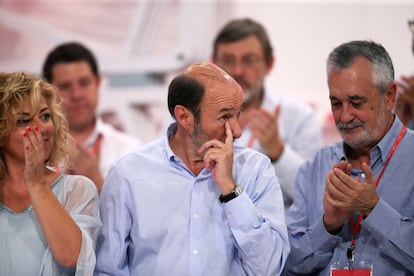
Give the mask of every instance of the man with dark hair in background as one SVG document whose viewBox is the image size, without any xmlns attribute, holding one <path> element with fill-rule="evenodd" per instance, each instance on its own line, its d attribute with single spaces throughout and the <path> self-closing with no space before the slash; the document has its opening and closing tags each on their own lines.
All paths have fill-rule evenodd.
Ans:
<svg viewBox="0 0 414 276">
<path fill-rule="evenodd" d="M 71 173 L 83 175 L 89 177 L 95 184 L 100 192 L 107 173 L 112 162 L 125 153 L 140 145 L 139 139 L 128 135 L 117 130 L 110 125 L 104 122 L 98 117 L 96 112 L 99 96 L 99 89 L 101 80 L 96 59 L 93 54 L 88 48 L 81 44 L 76 42 L 71 42 L 58 45 L 47 56 L 44 63 L 42 73 L 44 78 L 49 82 L 57 86 L 59 94 L 63 101 L 62 103 L 69 125 L 70 134 L 76 144 L 77 151 L 69 164 Z"/>
</svg>

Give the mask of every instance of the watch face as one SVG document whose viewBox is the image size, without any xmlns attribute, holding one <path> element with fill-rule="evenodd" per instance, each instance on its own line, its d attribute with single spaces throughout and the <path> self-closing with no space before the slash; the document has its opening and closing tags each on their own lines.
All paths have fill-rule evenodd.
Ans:
<svg viewBox="0 0 414 276">
<path fill-rule="evenodd" d="M 234 190 L 235 195 L 238 196 L 243 192 L 243 188 L 240 186 L 236 186 Z"/>
</svg>

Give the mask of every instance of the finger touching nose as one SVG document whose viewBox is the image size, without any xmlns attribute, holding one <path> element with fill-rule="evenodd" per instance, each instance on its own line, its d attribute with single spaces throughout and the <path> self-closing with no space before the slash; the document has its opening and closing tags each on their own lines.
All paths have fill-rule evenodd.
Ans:
<svg viewBox="0 0 414 276">
<path fill-rule="evenodd" d="M 230 125 L 233 133 L 233 137 L 235 138 L 239 138 L 241 135 L 241 129 L 238 119 L 234 119 L 234 121 L 233 119 L 231 123 L 230 121 Z"/>
</svg>

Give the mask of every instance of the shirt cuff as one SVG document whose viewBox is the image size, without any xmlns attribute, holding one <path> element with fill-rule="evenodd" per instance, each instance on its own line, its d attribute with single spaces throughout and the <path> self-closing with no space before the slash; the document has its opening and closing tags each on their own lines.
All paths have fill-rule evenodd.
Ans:
<svg viewBox="0 0 414 276">
<path fill-rule="evenodd" d="M 331 251 L 341 242 L 342 238 L 338 235 L 332 235 L 327 231 L 323 222 L 323 218 L 322 217 L 311 227 L 312 231 L 311 230 L 310 235 L 313 249 L 314 248 L 323 248 L 324 250 Z"/>
<path fill-rule="evenodd" d="M 379 239 L 385 239 L 392 230 L 395 225 L 399 225 L 401 219 L 401 215 L 397 212 L 383 200 L 381 198 L 368 216 L 362 221 L 361 225 L 374 235 Z"/>
<path fill-rule="evenodd" d="M 261 222 L 257 213 L 256 208 L 245 191 L 243 191 L 239 196 L 223 204 L 223 207 L 228 221 L 231 228 L 246 230 L 252 228 L 258 228 L 261 226 Z"/>
</svg>

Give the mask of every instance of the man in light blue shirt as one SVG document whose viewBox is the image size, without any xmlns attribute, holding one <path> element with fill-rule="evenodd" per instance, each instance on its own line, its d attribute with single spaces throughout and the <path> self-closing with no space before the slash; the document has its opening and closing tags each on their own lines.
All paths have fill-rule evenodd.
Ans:
<svg viewBox="0 0 414 276">
<path fill-rule="evenodd" d="M 144 146 L 114 163 L 104 184 L 100 203 L 104 230 L 98 240 L 96 275 L 280 275 L 289 253 L 289 248 L 281 189 L 269 159 L 262 154 L 250 149 L 233 145 L 233 140 L 241 135 L 238 118 L 243 100 L 243 93 L 239 84 L 219 67 L 209 63 L 197 63 L 192 65 L 170 83 L 168 97 L 168 108 L 176 122 L 171 125 L 166 136 Z"/>
<path fill-rule="evenodd" d="M 414 132 L 406 128 L 392 112 L 395 101 L 397 85 L 394 81 L 394 71 L 391 59 L 385 49 L 379 44 L 369 41 L 352 41 L 336 47 L 328 58 L 327 71 L 332 113 L 343 141 L 320 150 L 315 157 L 302 165 L 297 176 L 294 203 L 287 213 L 287 220 L 291 252 L 286 265 L 286 274 L 330 275 L 330 271 L 349 275 L 349 268 L 358 268 L 374 275 L 414 275 L 414 158 Z"/>
</svg>

